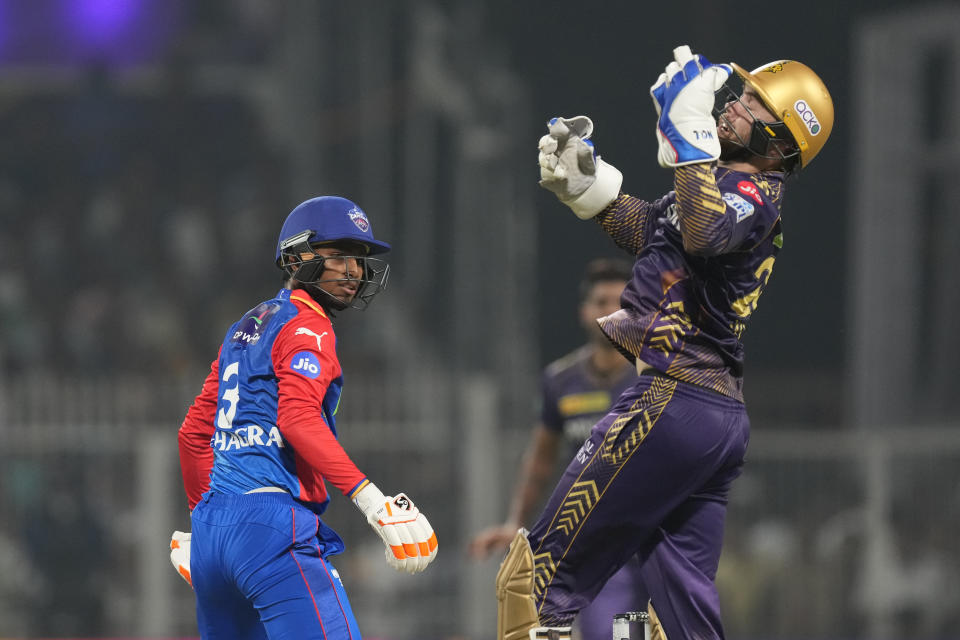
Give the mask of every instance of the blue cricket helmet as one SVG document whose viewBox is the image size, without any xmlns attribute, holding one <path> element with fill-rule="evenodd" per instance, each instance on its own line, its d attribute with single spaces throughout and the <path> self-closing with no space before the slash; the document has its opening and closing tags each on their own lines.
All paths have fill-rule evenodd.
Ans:
<svg viewBox="0 0 960 640">
<path fill-rule="evenodd" d="M 348 240 L 360 243 L 367 247 L 370 255 L 388 252 L 391 248 L 389 244 L 379 241 L 374 238 L 369 220 L 363 210 L 351 200 L 336 196 L 320 196 L 304 201 L 293 209 L 284 222 L 279 237 L 276 252 L 276 261 L 279 266 L 283 246 L 292 239 L 307 231 L 312 233 L 305 239 L 309 244 L 342 240 Z"/>
</svg>

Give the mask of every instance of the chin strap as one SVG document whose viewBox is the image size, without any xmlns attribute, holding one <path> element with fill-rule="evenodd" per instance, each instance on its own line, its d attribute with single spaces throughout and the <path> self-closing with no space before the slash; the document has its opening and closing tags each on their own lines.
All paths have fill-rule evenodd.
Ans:
<svg viewBox="0 0 960 640">
<path fill-rule="evenodd" d="M 350 304 L 339 299 L 315 284 L 302 284 L 304 290 L 308 292 L 312 298 L 326 310 L 331 316 L 335 317 L 334 311 L 338 312 L 350 308 Z"/>
</svg>

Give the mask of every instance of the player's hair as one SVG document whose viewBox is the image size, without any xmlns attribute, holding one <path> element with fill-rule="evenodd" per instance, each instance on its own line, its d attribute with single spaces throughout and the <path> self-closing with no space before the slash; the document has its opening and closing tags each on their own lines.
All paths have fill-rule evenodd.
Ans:
<svg viewBox="0 0 960 640">
<path fill-rule="evenodd" d="M 632 265 L 629 261 L 617 258 L 598 258 L 589 262 L 586 267 L 579 288 L 581 302 L 586 299 L 594 285 L 600 282 L 625 282 L 630 280 L 632 276 Z"/>
</svg>

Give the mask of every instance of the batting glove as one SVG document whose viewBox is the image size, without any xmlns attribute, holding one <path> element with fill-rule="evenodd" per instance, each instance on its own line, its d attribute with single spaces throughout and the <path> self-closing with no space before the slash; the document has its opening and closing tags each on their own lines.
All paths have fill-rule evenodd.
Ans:
<svg viewBox="0 0 960 640">
<path fill-rule="evenodd" d="M 725 64 L 714 65 L 702 56 L 693 54 L 687 44 L 674 49 L 674 61 L 669 63 L 650 90 L 658 116 L 657 138 L 659 143 L 658 160 L 661 167 L 672 167 L 718 160 L 720 153 L 720 145 L 716 129 L 716 121 L 712 115 L 716 91 L 722 87 L 731 73 L 733 68 Z"/>
<path fill-rule="evenodd" d="M 395 569 L 414 574 L 424 570 L 436 556 L 438 547 L 437 538 L 427 519 L 416 507 L 410 498 L 402 493 L 392 497 L 386 496 L 370 482 L 353 497 L 353 501 L 366 517 L 368 522 L 386 544 L 385 555 L 387 563 Z"/>
<path fill-rule="evenodd" d="M 603 161 L 595 152 L 594 144 L 589 139 L 593 131 L 593 122 L 586 115 L 572 118 L 553 118 L 547 123 L 549 133 L 539 140 L 540 186 L 551 191 L 581 219 L 593 218 L 618 196 L 622 181 L 622 175 L 619 170 Z"/>
<path fill-rule="evenodd" d="M 190 555 L 191 533 L 187 532 L 176 531 L 173 532 L 170 544 L 170 558 L 174 567 L 182 578 L 192 587 L 192 580 L 190 570 Z"/>
</svg>

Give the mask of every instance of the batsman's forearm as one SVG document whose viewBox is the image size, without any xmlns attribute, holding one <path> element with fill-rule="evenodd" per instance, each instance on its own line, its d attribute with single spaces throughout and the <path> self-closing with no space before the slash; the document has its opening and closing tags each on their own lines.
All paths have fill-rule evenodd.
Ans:
<svg viewBox="0 0 960 640">
<path fill-rule="evenodd" d="M 715 175 L 710 164 L 701 163 L 677 167 L 674 176 L 676 196 L 676 210 L 685 249 L 688 253 L 704 256 L 718 255 L 724 251 L 730 240 L 735 222 L 733 217 L 727 214 L 727 208 L 716 182 Z"/>
</svg>

